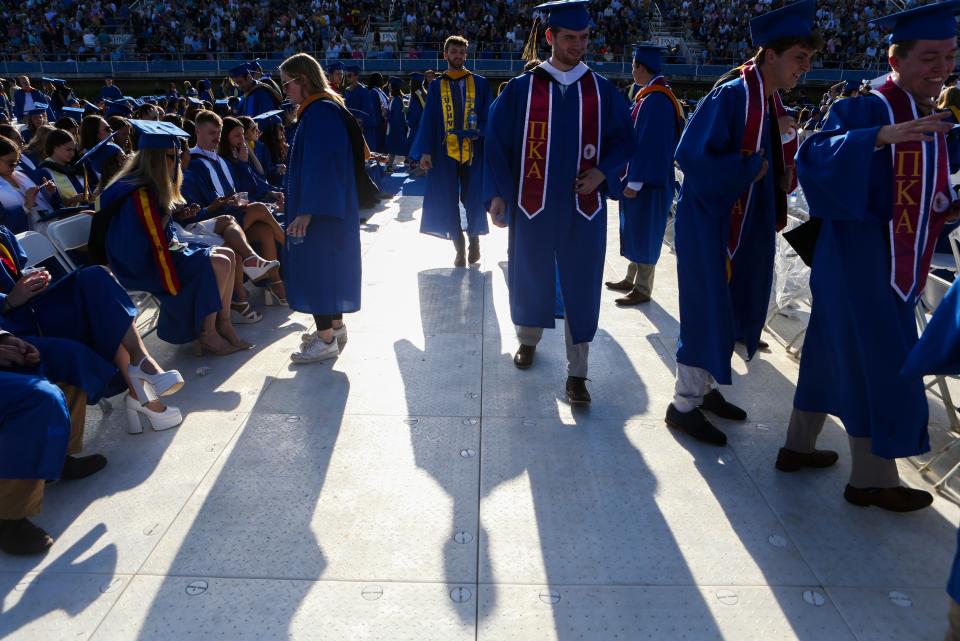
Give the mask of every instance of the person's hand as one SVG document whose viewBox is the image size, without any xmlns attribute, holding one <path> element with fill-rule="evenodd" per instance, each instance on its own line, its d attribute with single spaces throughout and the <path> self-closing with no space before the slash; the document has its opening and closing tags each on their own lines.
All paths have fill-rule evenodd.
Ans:
<svg viewBox="0 0 960 641">
<path fill-rule="evenodd" d="M 276 165 L 275 166 L 275 170 L 277 174 L 281 175 L 285 175 L 287 168 L 286 164 L 281 163 Z"/>
<path fill-rule="evenodd" d="M 39 192 L 40 188 L 35 186 L 30 188 L 25 191 L 24 196 L 24 208 L 30 210 L 28 209 L 33 209 L 36 205 L 36 199 Z"/>
<path fill-rule="evenodd" d="M 63 204 L 68 207 L 78 205 L 83 199 L 83 194 L 78 194 L 72 197 L 62 199 Z"/>
<path fill-rule="evenodd" d="M 881 127 L 877 134 L 876 147 L 907 142 L 926 142 L 934 140 L 933 134 L 949 132 L 953 125 L 945 119 L 952 117 L 951 112 L 939 112 L 914 120 Z"/>
<path fill-rule="evenodd" d="M 289 236 L 296 237 L 303 237 L 307 234 L 307 229 L 311 221 L 311 216 L 299 215 L 287 227 L 286 232 Z"/>
<path fill-rule="evenodd" d="M 249 158 L 249 148 L 246 143 L 240 145 L 237 151 L 238 159 L 242 162 L 247 162 Z"/>
<path fill-rule="evenodd" d="M 785 193 L 790 193 L 795 171 L 795 167 L 786 167 L 784 175 L 779 178 L 779 188 Z"/>
<path fill-rule="evenodd" d="M 496 227 L 503 228 L 507 227 L 506 214 L 506 204 L 503 198 L 496 196 L 491 201 L 489 212 L 492 224 Z"/>
<path fill-rule="evenodd" d="M 778 118 L 779 131 L 781 135 L 786 135 L 797 130 L 797 121 L 794 117 L 787 115 Z"/>
<path fill-rule="evenodd" d="M 56 192 L 57 188 L 55 182 L 47 178 L 39 187 L 49 194 Z"/>
<path fill-rule="evenodd" d="M 433 168 L 431 154 L 422 154 L 420 161 L 420 169 L 425 170 L 429 170 Z"/>
<path fill-rule="evenodd" d="M 51 278 L 50 274 L 44 269 L 39 269 L 22 276 L 10 291 L 7 296 L 8 304 L 13 307 L 18 307 L 24 304 L 47 288 L 50 282 Z"/>
<path fill-rule="evenodd" d="M 10 334 L 0 336 L 0 368 L 21 367 L 26 367 L 30 368 L 38 366 L 40 361 L 40 356 L 36 347 L 29 343 Z"/>
<path fill-rule="evenodd" d="M 237 204 L 235 195 L 230 195 L 217 198 L 210 204 L 208 208 L 211 212 L 216 211 L 228 206 L 232 206 Z"/>
<path fill-rule="evenodd" d="M 199 205 L 195 204 L 186 204 L 173 213 L 174 220 L 184 220 L 193 218 L 199 213 L 200 209 Z"/>
<path fill-rule="evenodd" d="M 594 167 L 580 174 L 575 181 L 575 191 L 579 194 L 584 195 L 593 194 L 606 179 L 604 175 L 598 168 Z"/>
<path fill-rule="evenodd" d="M 638 192 L 626 186 L 623 191 L 623 197 L 630 199 L 635 199 L 638 194 Z"/>
<path fill-rule="evenodd" d="M 271 192 L 270 193 L 275 203 L 280 210 L 283 210 L 285 202 L 285 198 L 284 193 L 279 191 Z"/>
</svg>

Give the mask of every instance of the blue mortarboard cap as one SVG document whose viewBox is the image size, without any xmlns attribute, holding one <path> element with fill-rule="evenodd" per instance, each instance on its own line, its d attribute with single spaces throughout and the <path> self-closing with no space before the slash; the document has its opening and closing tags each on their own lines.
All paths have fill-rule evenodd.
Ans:
<svg viewBox="0 0 960 641">
<path fill-rule="evenodd" d="M 339 71 L 343 71 L 344 67 L 343 63 L 339 61 L 332 61 L 327 66 L 327 72 Z"/>
<path fill-rule="evenodd" d="M 763 46 L 782 38 L 791 37 L 803 37 L 811 35 L 813 31 L 816 8 L 816 0 L 801 0 L 790 5 L 765 13 L 750 20 L 750 29 L 753 45 L 758 47 Z"/>
<path fill-rule="evenodd" d="M 66 85 L 66 81 L 62 79 L 53 78 L 53 83 L 55 86 L 62 87 Z"/>
<path fill-rule="evenodd" d="M 588 0 L 557 0 L 541 4 L 535 7 L 535 11 L 547 13 L 545 22 L 548 26 L 576 31 L 581 31 L 588 28 L 592 22 L 587 8 Z"/>
<path fill-rule="evenodd" d="M 253 119 L 260 126 L 261 130 L 265 127 L 275 124 L 282 124 L 283 110 L 271 110 L 253 117 Z"/>
<path fill-rule="evenodd" d="M 104 115 L 108 117 L 115 115 L 129 115 L 132 111 L 130 104 L 125 100 L 119 100 L 115 101 L 111 100 L 104 100 L 105 106 Z"/>
<path fill-rule="evenodd" d="M 79 164 L 87 160 L 94 155 L 111 142 L 114 136 L 120 132 L 116 131 L 113 131 L 74 162 L 75 164 Z"/>
<path fill-rule="evenodd" d="M 64 107 L 60 110 L 62 115 L 67 116 L 71 118 L 78 124 L 80 123 L 83 117 L 84 113 L 84 109 L 79 107 Z"/>
<path fill-rule="evenodd" d="M 361 73 L 361 66 L 353 64 L 345 66 L 346 72 L 358 75 Z"/>
<path fill-rule="evenodd" d="M 33 107 L 29 111 L 29 116 L 46 114 L 49 107 L 49 105 L 45 103 L 34 103 Z"/>
<path fill-rule="evenodd" d="M 879 28 L 891 31 L 889 38 L 890 43 L 917 40 L 940 40 L 956 37 L 957 27 L 954 16 L 960 13 L 960 0 L 948 0 L 943 2 L 920 6 L 872 20 L 869 24 L 874 25 Z"/>
<path fill-rule="evenodd" d="M 95 113 L 99 114 L 102 110 L 96 105 L 86 100 L 83 100 L 83 107 L 85 113 Z"/>
<path fill-rule="evenodd" d="M 237 96 L 232 96 L 227 99 L 229 105 L 238 105 L 241 101 L 241 99 Z"/>
<path fill-rule="evenodd" d="M 249 71 L 254 71 L 263 72 L 263 69 L 260 63 L 260 59 L 258 58 L 246 64 Z"/>
<path fill-rule="evenodd" d="M 202 79 L 199 83 L 199 87 L 202 89 L 210 89 L 212 85 L 211 86 L 211 81 L 208 79 Z"/>
<path fill-rule="evenodd" d="M 402 88 L 404 81 L 402 78 L 394 76 L 390 76 L 388 80 L 391 88 Z"/>
<path fill-rule="evenodd" d="M 279 106 L 283 111 L 293 110 L 297 109 L 297 105 L 296 105 L 289 100 L 287 99 L 281 102 Z"/>
<path fill-rule="evenodd" d="M 131 126 L 138 132 L 137 145 L 138 149 L 168 149 L 178 147 L 178 138 L 189 138 L 189 133 L 169 122 L 148 120 L 129 120 Z"/>
<path fill-rule="evenodd" d="M 418 72 L 414 72 L 409 74 L 410 79 L 416 82 L 422 82 L 426 76 L 422 73 Z"/>
<path fill-rule="evenodd" d="M 114 79 L 114 75 L 111 73 L 106 73 L 108 74 L 104 74 L 103 78 L 112 80 Z"/>
<path fill-rule="evenodd" d="M 193 105 L 202 106 L 203 102 L 198 98 L 193 96 L 191 96 L 187 98 L 188 102 Z"/>
<path fill-rule="evenodd" d="M 243 63 L 228 70 L 228 75 L 231 77 L 241 77 L 249 74 L 250 69 L 247 63 Z"/>
<path fill-rule="evenodd" d="M 48 77 L 41 77 L 41 80 L 43 83 L 54 84 L 55 80 L 54 78 Z"/>
<path fill-rule="evenodd" d="M 225 98 L 223 99 L 216 99 L 215 101 L 215 105 L 225 107 L 229 106 L 229 100 Z"/>
<path fill-rule="evenodd" d="M 633 58 L 634 62 L 642 64 L 654 74 L 658 74 L 661 70 L 662 66 L 662 52 L 660 47 L 652 45 L 646 45 L 639 44 L 634 45 Z"/>
</svg>

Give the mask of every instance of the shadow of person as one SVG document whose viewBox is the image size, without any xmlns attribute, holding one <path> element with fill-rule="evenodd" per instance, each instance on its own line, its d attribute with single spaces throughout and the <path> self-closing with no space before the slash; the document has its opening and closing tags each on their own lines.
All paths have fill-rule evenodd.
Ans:
<svg viewBox="0 0 960 641">
<path fill-rule="evenodd" d="M 3 608 L 4 599 L 0 599 L 0 635 L 7 638 L 34 621 L 40 620 L 51 613 L 61 611 L 71 618 L 75 618 L 101 597 L 106 590 L 101 586 L 100 590 L 78 589 L 76 584 L 64 584 L 63 575 L 99 574 L 102 569 L 115 567 L 117 562 L 117 549 L 111 543 L 90 555 L 91 550 L 97 542 L 108 530 L 101 522 L 81 537 L 40 572 L 20 579 L 15 579 L 9 575 L 4 576 L 2 581 L 11 585 L 12 591 L 23 593 L 14 606 L 8 609 Z M 100 576 L 105 583 L 110 579 Z"/>
<path fill-rule="evenodd" d="M 213 590 L 219 580 L 221 592 L 239 594 L 254 600 L 251 592 L 229 580 L 290 580 L 270 597 L 269 618 L 261 622 L 262 629 L 289 630 L 282 636 L 296 636 L 290 631 L 301 603 L 328 565 L 319 540 L 314 516 L 343 419 L 344 408 L 350 387 L 347 375 L 328 367 L 289 365 L 295 375 L 291 378 L 267 380 L 263 387 L 282 392 L 283 386 L 302 389 L 304 376 L 317 393 L 327 395 L 324 414 L 308 416 L 259 412 L 256 405 L 219 463 L 214 466 L 144 566 L 149 573 L 164 576 L 157 596 L 138 627 L 141 639 L 154 639 L 155 633 L 181 618 L 194 616 L 200 624 L 216 627 L 213 617 L 222 616 L 193 600 L 174 609 L 161 596 L 166 593 L 183 594 L 184 577 L 208 578 Z M 258 603 L 241 601 L 224 605 L 236 616 L 260 607 Z"/>
</svg>

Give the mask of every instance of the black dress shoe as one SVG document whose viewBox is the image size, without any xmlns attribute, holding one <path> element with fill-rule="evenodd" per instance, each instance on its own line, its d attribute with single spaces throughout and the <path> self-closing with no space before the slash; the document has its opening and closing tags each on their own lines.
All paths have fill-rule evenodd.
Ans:
<svg viewBox="0 0 960 641">
<path fill-rule="evenodd" d="M 709 411 L 719 417 L 730 420 L 743 421 L 747 419 L 747 413 L 742 409 L 726 401 L 718 389 L 713 389 L 703 397 L 703 401 L 700 407 L 701 410 Z"/>
<path fill-rule="evenodd" d="M 726 435 L 712 424 L 698 408 L 685 413 L 681 412 L 671 403 L 668 407 L 665 420 L 666 424 L 671 427 L 682 430 L 697 440 L 713 445 L 724 446 L 727 441 Z"/>
<path fill-rule="evenodd" d="M 779 470 L 785 472 L 794 472 L 799 470 L 804 467 L 813 468 L 824 468 L 829 467 L 835 464 L 839 458 L 837 452 L 825 450 L 815 450 L 810 453 L 805 453 L 799 452 L 782 447 L 779 451 L 775 466 Z"/>
<path fill-rule="evenodd" d="M 631 306 L 650 302 L 651 297 L 641 292 L 638 288 L 634 287 L 627 296 L 615 300 L 616 305 L 621 306 Z"/>
<path fill-rule="evenodd" d="M 62 480 L 76 480 L 88 477 L 102 470 L 107 464 L 107 460 L 103 455 L 97 454 L 81 457 L 66 456 L 63 469 L 60 478 Z"/>
<path fill-rule="evenodd" d="M 475 264 L 479 261 L 481 257 L 478 237 L 471 237 L 470 239 L 467 257 L 468 264 Z"/>
<path fill-rule="evenodd" d="M 616 291 L 622 291 L 626 292 L 630 291 L 634 288 L 634 284 L 633 280 L 629 279 L 624 279 L 624 280 L 615 282 L 609 281 L 604 284 L 609 289 Z"/>
<path fill-rule="evenodd" d="M 0 520 L 0 550 L 8 554 L 22 556 L 42 554 L 47 551 L 53 544 L 53 539 L 43 530 L 32 523 L 26 518 L 15 520 Z"/>
<path fill-rule="evenodd" d="M 844 498 L 852 504 L 863 507 L 876 506 L 889 511 L 898 512 L 907 512 L 919 510 L 930 506 L 933 501 L 932 495 L 925 491 L 900 486 L 891 488 L 855 488 L 848 484 L 845 489 Z"/>
<path fill-rule="evenodd" d="M 535 354 L 536 346 L 521 345 L 518 349 L 514 357 L 513 361 L 516 367 L 520 369 L 528 369 L 533 365 Z"/>
<path fill-rule="evenodd" d="M 456 267 L 466 267 L 466 259 L 464 254 L 462 251 L 458 251 L 455 258 L 454 265 Z"/>
<path fill-rule="evenodd" d="M 566 383 L 566 394 L 568 402 L 572 405 L 589 405 L 592 399 L 587 389 L 585 384 L 588 379 L 581 377 L 568 376 Z"/>
<path fill-rule="evenodd" d="M 769 344 L 761 339 L 761 340 L 758 341 L 757 347 L 758 351 L 767 352 L 771 352 Z"/>
</svg>

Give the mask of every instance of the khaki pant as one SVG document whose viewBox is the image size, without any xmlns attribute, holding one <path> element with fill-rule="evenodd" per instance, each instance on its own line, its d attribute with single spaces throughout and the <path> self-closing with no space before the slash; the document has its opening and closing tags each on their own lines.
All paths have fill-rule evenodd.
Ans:
<svg viewBox="0 0 960 641">
<path fill-rule="evenodd" d="M 568 376 L 586 378 L 588 373 L 589 342 L 585 343 L 574 344 L 567 323 L 564 321 L 566 353 L 568 362 Z M 538 327 L 516 326 L 518 340 L 521 345 L 536 347 L 542 338 L 543 328 Z"/>
<path fill-rule="evenodd" d="M 45 480 L 0 479 L 0 520 L 15 520 L 35 516 L 41 511 Z M 59 384 L 64 393 L 71 418 L 71 433 L 67 453 L 76 454 L 82 450 L 86 410 L 86 394 L 81 388 Z"/>
<path fill-rule="evenodd" d="M 678 363 L 675 385 L 675 393 L 673 404 L 678 411 L 685 413 L 692 411 L 702 405 L 704 396 L 716 387 L 713 377 L 707 370 Z"/>
<path fill-rule="evenodd" d="M 635 287 L 643 294 L 647 296 L 652 296 L 652 288 L 654 283 L 656 264 L 642 264 L 631 262 L 628 267 L 626 280 L 633 281 Z"/>
<path fill-rule="evenodd" d="M 867 437 L 849 437 L 852 465 L 849 483 L 854 488 L 885 488 L 900 486 L 900 481 L 896 461 L 876 456 L 871 450 L 871 439 Z M 813 453 L 817 438 L 822 430 L 826 419 L 826 414 L 794 409 L 791 415 L 784 448 L 804 453 Z"/>
</svg>

